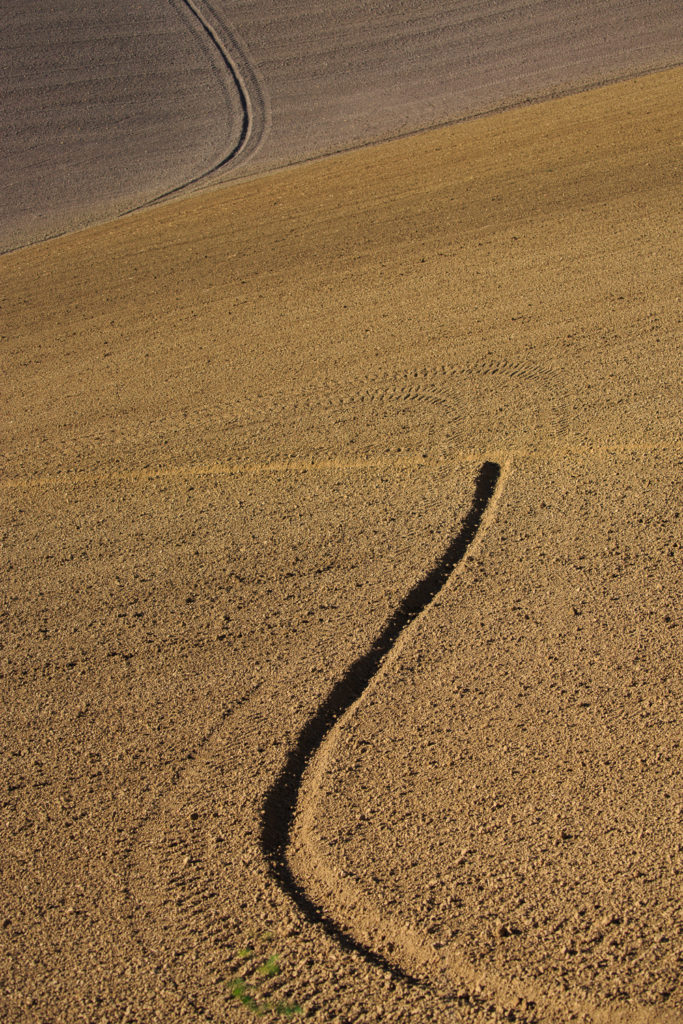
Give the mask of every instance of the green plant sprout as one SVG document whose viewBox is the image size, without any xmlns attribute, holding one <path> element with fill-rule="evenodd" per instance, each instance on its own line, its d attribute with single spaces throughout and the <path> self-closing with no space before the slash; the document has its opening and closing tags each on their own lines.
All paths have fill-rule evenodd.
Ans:
<svg viewBox="0 0 683 1024">
<path fill-rule="evenodd" d="M 291 1019 L 294 1016 L 302 1013 L 302 1008 L 297 1004 L 290 1004 L 283 1000 L 277 1000 L 272 1006 L 273 1011 L 276 1013 Z"/>
<path fill-rule="evenodd" d="M 267 978 L 271 978 L 281 973 L 281 968 L 280 968 L 277 955 L 271 955 L 262 965 L 257 968 L 258 973 Z"/>
<path fill-rule="evenodd" d="M 303 1013 L 301 1006 L 280 999 L 259 999 L 259 990 L 254 984 L 247 982 L 244 978 L 238 977 L 230 981 L 229 992 L 230 996 L 238 1000 L 258 1017 L 270 1012 L 292 1019 L 295 1015 Z M 264 981 L 275 977 L 281 973 L 281 969 L 277 955 L 272 954 L 260 965 L 256 969 L 256 973 L 260 976 L 254 980 L 257 986 Z M 241 959 L 250 960 L 255 951 L 250 947 L 245 947 L 236 953 Z"/>
<path fill-rule="evenodd" d="M 258 1015 L 262 1015 L 265 1011 L 258 1003 L 256 999 L 252 994 L 248 985 L 243 979 L 237 978 L 232 981 L 229 992 L 232 997 L 237 999 L 244 1005 Z"/>
</svg>

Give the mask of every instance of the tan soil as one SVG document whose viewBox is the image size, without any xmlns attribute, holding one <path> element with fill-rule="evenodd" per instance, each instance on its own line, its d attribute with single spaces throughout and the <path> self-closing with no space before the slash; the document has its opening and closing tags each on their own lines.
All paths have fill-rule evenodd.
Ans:
<svg viewBox="0 0 683 1024">
<path fill-rule="evenodd" d="M 671 71 L 299 167 L 159 208 L 3 257 L 3 473 L 2 930 L 0 1012 L 6 1021 L 244 1021 L 253 1013 L 229 993 L 232 978 L 243 974 L 260 1000 L 285 1000 L 316 1021 L 680 1021 L 683 1017 L 681 980 L 681 419 L 680 71 Z M 262 808 L 303 728 L 466 523 L 478 473 L 487 460 L 503 468 L 470 546 L 420 615 L 407 622 L 361 697 L 323 737 L 303 779 L 287 859 L 302 894 L 321 911 L 317 925 L 275 884 Z M 265 980 L 255 969 L 277 954 L 282 972 Z"/>
</svg>

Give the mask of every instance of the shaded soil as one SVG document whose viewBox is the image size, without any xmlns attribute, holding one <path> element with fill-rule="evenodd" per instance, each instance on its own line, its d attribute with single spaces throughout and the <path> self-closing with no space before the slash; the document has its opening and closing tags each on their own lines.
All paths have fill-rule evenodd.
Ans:
<svg viewBox="0 0 683 1024">
<path fill-rule="evenodd" d="M 250 997 L 275 1020 L 298 1004 L 306 1019 L 321 1021 L 675 1021 L 681 1018 L 680 552 L 680 240 L 677 235 L 681 73 L 675 70 L 310 164 L 155 209 L 3 257 L 2 616 L 2 846 L 1 1013 L 7 1021 L 250 1020 Z M 286 855 L 296 881 L 339 930 L 386 961 L 378 967 L 301 914 L 274 880 L 261 843 L 265 800 L 303 730 L 353 663 L 368 652 L 403 600 L 444 553 L 470 507 L 479 469 L 487 460 L 504 467 L 486 525 L 458 568 L 309 762 Z"/>
<path fill-rule="evenodd" d="M 3 208 L 0 220 L 0 250 L 4 251 L 118 215 L 202 176 L 236 149 L 243 127 L 244 114 L 238 89 L 218 47 L 188 5 L 182 2 L 109 0 L 92 5 L 76 0 L 59 0 L 48 5 L 12 2 L 4 6 L 0 59 L 3 75 L 0 123 L 3 141 L 0 169 L 3 185 Z"/>
<path fill-rule="evenodd" d="M 631 0 L 627 3 L 555 0 L 498 0 L 445 4 L 437 0 L 418 0 L 410 4 L 332 0 L 312 10 L 306 0 L 260 0 L 259 4 L 214 0 L 214 11 L 239 35 L 268 100 L 271 124 L 259 150 L 240 174 L 277 166 L 545 97 L 565 93 L 678 63 L 682 58 L 683 15 L 675 0 Z"/>
<path fill-rule="evenodd" d="M 182 188 L 195 189 L 432 126 L 670 66 L 682 59 L 683 16 L 676 0 L 611 0 L 597 4 L 590 0 L 498 0 L 482 5 L 476 0 L 445 6 L 440 0 L 421 0 L 409 5 L 331 0 L 314 8 L 302 0 L 248 0 L 153 0 L 142 7 L 130 0 L 85 6 L 78 0 L 28 5 L 11 0 L 0 47 L 4 79 L 0 124 L 3 136 L 2 175 L 5 190 L 0 229 L 0 250 L 7 250 L 115 216 Z"/>
</svg>

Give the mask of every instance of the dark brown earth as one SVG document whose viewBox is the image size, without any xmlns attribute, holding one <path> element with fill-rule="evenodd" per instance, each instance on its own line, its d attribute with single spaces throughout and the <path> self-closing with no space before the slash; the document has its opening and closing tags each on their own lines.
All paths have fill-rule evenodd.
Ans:
<svg viewBox="0 0 683 1024">
<path fill-rule="evenodd" d="M 59 0 L 48 5 L 12 1 L 5 7 L 0 49 L 3 84 L 1 109 L 3 208 L 0 218 L 0 250 L 7 250 L 112 217 L 176 190 L 205 187 L 228 177 L 247 175 L 424 128 L 670 66 L 682 60 L 683 17 L 677 0 L 496 0 L 445 5 L 439 0 L 418 0 L 412 4 L 331 0 L 316 6 L 302 0 L 190 0 L 149 0 L 144 4 L 118 0 L 87 4 L 80 0 Z"/>
<path fill-rule="evenodd" d="M 435 125 L 649 71 L 680 62 L 683 21 L 680 5 L 671 0 L 596 3 L 588 0 L 496 0 L 447 4 L 434 0 L 399 3 L 334 0 L 314 8 L 304 0 L 280 3 L 224 2 L 213 5 L 243 41 L 270 107 L 270 125 L 258 152 L 241 174 L 380 140 Z"/>
<path fill-rule="evenodd" d="M 2 618 L 0 1017 L 11 1022 L 250 1020 L 256 1007 L 274 1022 L 300 1006 L 304 1019 L 325 1022 L 676 1022 L 683 1019 L 681 897 L 681 378 L 680 71 L 670 71 L 300 166 L 156 208 L 3 257 Z M 293 769 L 302 734 L 374 646 L 410 594 L 466 526 L 478 477 L 488 464 L 501 471 L 453 570 L 435 581 L 418 617 L 407 616 L 374 674 L 355 672 L 364 693 L 319 737 L 303 777 Z M 269 799 L 279 779 L 291 783 L 295 821 Z"/>
</svg>

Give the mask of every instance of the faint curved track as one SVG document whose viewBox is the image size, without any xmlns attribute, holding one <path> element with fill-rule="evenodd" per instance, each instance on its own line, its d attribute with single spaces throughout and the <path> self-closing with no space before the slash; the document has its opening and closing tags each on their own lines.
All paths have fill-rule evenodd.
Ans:
<svg viewBox="0 0 683 1024">
<path fill-rule="evenodd" d="M 197 0 L 178 0 L 197 21 L 202 31 L 213 45 L 237 92 L 242 121 L 237 141 L 209 168 L 128 212 L 141 209 L 178 194 L 193 185 L 200 183 L 239 158 L 244 159 L 257 148 L 265 129 L 265 103 L 260 86 L 247 60 L 235 38 L 224 26 L 217 27 L 218 20 L 212 8 L 207 4 L 197 3 Z"/>
<path fill-rule="evenodd" d="M 427 610 L 467 555 L 480 530 L 483 518 L 495 493 L 501 474 L 501 467 L 495 462 L 485 462 L 480 468 L 471 505 L 458 531 L 437 563 L 417 582 L 403 599 L 370 648 L 352 663 L 315 714 L 304 726 L 281 771 L 265 797 L 262 817 L 260 843 L 272 879 L 290 898 L 308 921 L 321 927 L 345 949 L 355 950 L 369 962 L 409 982 L 422 983 L 338 926 L 295 878 L 289 862 L 288 851 L 291 843 L 295 816 L 306 770 L 313 757 L 320 751 L 336 726 L 358 701 L 378 674 L 408 627 Z"/>
</svg>

